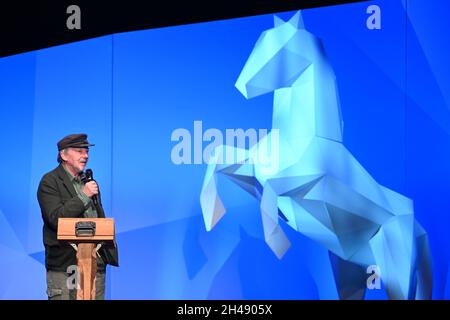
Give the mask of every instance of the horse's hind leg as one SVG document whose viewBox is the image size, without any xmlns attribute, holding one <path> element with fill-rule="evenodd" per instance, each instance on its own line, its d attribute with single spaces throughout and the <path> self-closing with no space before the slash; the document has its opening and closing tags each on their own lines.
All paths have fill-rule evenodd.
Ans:
<svg viewBox="0 0 450 320">
<path fill-rule="evenodd" d="M 332 266 L 339 298 L 343 300 L 360 300 L 364 299 L 367 282 L 368 275 L 365 268 L 355 263 L 344 260 L 333 253 L 329 252 L 330 258 Z"/>
<path fill-rule="evenodd" d="M 414 281 L 415 262 L 414 219 L 413 215 L 402 215 L 395 216 L 383 224 L 379 230 L 370 241 L 370 246 L 377 266 L 380 272 L 380 276 L 386 290 L 389 299 L 399 300 L 413 299 L 415 290 Z"/>
<path fill-rule="evenodd" d="M 416 221 L 415 225 L 416 229 L 416 244 L 417 248 L 416 269 L 416 286 L 415 299 L 419 300 L 428 299 L 432 299 L 432 273 L 431 258 L 429 248 L 428 237 L 426 233 L 420 225 Z"/>
</svg>

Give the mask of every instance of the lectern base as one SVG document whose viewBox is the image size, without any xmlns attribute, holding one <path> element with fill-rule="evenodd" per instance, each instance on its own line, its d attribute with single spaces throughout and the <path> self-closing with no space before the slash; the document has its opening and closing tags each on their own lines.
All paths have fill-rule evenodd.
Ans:
<svg viewBox="0 0 450 320">
<path fill-rule="evenodd" d="M 77 247 L 77 259 L 78 269 L 79 275 L 80 287 L 77 291 L 77 300 L 95 300 L 96 294 L 96 286 L 95 286 L 97 270 L 97 252 L 96 245 L 92 243 L 79 243 Z"/>
</svg>

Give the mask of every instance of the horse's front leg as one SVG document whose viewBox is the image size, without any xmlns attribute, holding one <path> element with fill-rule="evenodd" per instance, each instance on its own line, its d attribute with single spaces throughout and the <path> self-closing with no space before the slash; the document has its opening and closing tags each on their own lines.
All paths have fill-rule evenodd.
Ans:
<svg viewBox="0 0 450 320">
<path fill-rule="evenodd" d="M 267 244 L 279 259 L 281 259 L 289 248 L 290 246 L 290 242 L 279 224 L 278 203 L 278 197 L 279 195 L 274 187 L 269 182 L 265 184 L 261 200 L 261 211 L 264 233 L 265 240 Z"/>
<path fill-rule="evenodd" d="M 226 211 L 217 189 L 217 174 L 221 173 L 229 178 L 234 182 L 244 189 L 252 193 L 252 189 L 256 191 L 258 186 L 254 176 L 253 165 L 250 160 L 250 156 L 248 150 L 233 147 L 225 145 L 222 145 L 215 148 L 209 160 L 206 174 L 204 180 L 200 197 L 200 201 L 204 220 L 207 231 L 210 231 L 224 215 Z"/>
</svg>

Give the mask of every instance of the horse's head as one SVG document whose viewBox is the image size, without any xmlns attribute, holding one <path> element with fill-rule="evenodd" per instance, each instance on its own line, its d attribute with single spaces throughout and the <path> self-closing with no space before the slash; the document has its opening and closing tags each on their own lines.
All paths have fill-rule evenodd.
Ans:
<svg viewBox="0 0 450 320">
<path fill-rule="evenodd" d="M 274 16 L 274 27 L 263 32 L 257 41 L 252 52 L 239 76 L 235 86 L 246 98 L 250 98 L 270 92 L 280 88 L 292 86 L 299 77 L 314 60 L 318 52 L 317 48 L 321 48 L 320 43 L 316 37 L 304 29 L 303 19 L 299 10 L 289 21 L 285 22 L 276 16 Z"/>
</svg>

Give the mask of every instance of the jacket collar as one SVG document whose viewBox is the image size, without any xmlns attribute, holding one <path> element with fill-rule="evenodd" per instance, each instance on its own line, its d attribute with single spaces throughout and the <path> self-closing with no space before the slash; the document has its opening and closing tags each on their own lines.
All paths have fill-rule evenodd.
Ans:
<svg viewBox="0 0 450 320">
<path fill-rule="evenodd" d="M 72 182 L 71 182 L 67 173 L 62 164 L 60 164 L 56 169 L 58 177 L 62 181 L 64 185 L 71 195 L 73 197 L 77 195 L 77 194 Z"/>
</svg>

